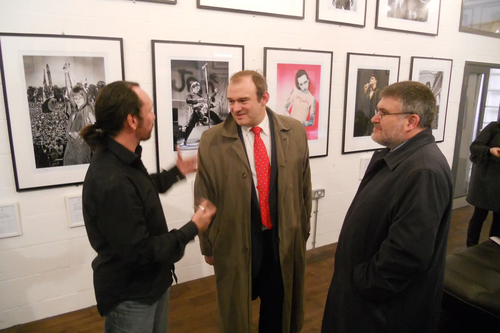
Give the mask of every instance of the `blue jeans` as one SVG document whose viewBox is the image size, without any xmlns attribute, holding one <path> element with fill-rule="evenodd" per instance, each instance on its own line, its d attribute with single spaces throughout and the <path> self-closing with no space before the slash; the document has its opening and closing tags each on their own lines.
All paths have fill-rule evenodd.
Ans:
<svg viewBox="0 0 500 333">
<path fill-rule="evenodd" d="M 110 312 L 105 318 L 105 333 L 168 333 L 169 295 L 170 287 L 161 298 L 155 303 L 151 305 L 144 304 L 134 301 L 125 301 L 121 303 Z"/>
</svg>

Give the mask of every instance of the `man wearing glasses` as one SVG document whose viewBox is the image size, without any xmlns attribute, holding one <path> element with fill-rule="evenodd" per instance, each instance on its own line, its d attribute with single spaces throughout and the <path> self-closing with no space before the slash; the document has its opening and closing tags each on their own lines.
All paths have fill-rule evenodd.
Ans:
<svg viewBox="0 0 500 333">
<path fill-rule="evenodd" d="M 371 136 L 374 141 L 386 147 L 374 154 L 345 218 L 336 250 L 334 274 L 327 299 L 323 321 L 322 332 L 433 332 L 437 327 L 441 303 L 447 239 L 452 207 L 452 179 L 449 165 L 435 142 L 431 128 L 436 111 L 436 102 L 432 91 L 422 83 L 408 81 L 391 84 L 382 91 L 377 112 L 371 120 L 374 126 Z"/>
</svg>

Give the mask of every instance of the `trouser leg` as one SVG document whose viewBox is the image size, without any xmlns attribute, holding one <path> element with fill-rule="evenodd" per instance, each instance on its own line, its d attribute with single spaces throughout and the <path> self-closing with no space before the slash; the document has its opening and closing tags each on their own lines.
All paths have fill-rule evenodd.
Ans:
<svg viewBox="0 0 500 333">
<path fill-rule="evenodd" d="M 491 225 L 490 232 L 489 236 L 491 237 L 493 236 L 500 237 L 500 212 L 493 212 L 493 220 Z"/>
<path fill-rule="evenodd" d="M 218 124 L 222 122 L 222 120 L 214 111 L 210 111 L 210 119 L 214 124 Z"/>
<path fill-rule="evenodd" d="M 263 255 L 262 264 L 259 276 L 259 296 L 261 301 L 259 323 L 259 333 L 265 333 L 282 332 L 282 318 L 284 291 L 280 266 L 279 259 L 274 257 L 272 245 L 272 230 L 263 231 Z"/>
<path fill-rule="evenodd" d="M 105 316 L 105 333 L 167 333 L 168 327 L 168 297 L 169 289 L 158 301 L 151 305 L 142 303 L 135 301 L 124 301 L 117 306 L 109 313 Z"/>
<path fill-rule="evenodd" d="M 154 318 L 154 322 L 153 333 L 168 333 L 169 307 L 169 297 L 170 287 L 162 297 L 158 300 Z"/>
<path fill-rule="evenodd" d="M 197 113 L 193 111 L 192 113 L 189 121 L 184 134 L 184 144 L 186 144 L 189 137 L 196 124 L 199 120 L 198 114 Z"/>
<path fill-rule="evenodd" d="M 135 301 L 126 301 L 121 303 L 105 316 L 105 333 L 152 333 L 156 303 L 152 305 L 143 304 Z"/>
<path fill-rule="evenodd" d="M 488 214 L 488 210 L 476 207 L 475 208 L 473 215 L 469 223 L 467 234 L 467 239 L 466 243 L 467 247 L 473 246 L 478 244 L 480 236 L 483 223 L 486 218 Z"/>
</svg>

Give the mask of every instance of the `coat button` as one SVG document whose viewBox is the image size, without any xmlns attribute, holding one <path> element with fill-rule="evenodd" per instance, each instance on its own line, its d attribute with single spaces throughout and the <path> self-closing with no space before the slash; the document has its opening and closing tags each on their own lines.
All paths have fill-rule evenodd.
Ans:
<svg viewBox="0 0 500 333">
<path fill-rule="evenodd" d="M 245 173 L 242 174 L 243 178 L 247 178 L 247 174 Z"/>
<path fill-rule="evenodd" d="M 243 248 L 243 252 L 250 250 L 249 249 L 247 245 L 246 244 Z"/>
</svg>

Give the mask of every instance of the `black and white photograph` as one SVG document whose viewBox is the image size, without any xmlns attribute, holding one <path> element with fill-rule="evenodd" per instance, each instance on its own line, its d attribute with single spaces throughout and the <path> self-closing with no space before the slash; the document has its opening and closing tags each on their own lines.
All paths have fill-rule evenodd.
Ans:
<svg viewBox="0 0 500 333">
<path fill-rule="evenodd" d="M 243 69 L 244 46 L 238 45 L 152 40 L 153 70 L 153 85 L 154 107 L 156 118 L 155 134 L 157 161 L 157 168 L 172 164 L 176 158 L 177 150 L 188 155 L 197 153 L 201 136 L 204 131 L 224 121 L 229 114 L 229 105 L 226 97 L 228 84 L 231 75 Z"/>
<path fill-rule="evenodd" d="M 364 27 L 366 20 L 366 6 L 367 0 L 316 0 L 316 21 L 326 23 L 345 25 L 357 27 Z"/>
<path fill-rule="evenodd" d="M 31 127 L 36 168 L 58 167 L 72 165 L 90 163 L 91 153 L 90 147 L 80 138 L 79 133 L 84 127 L 95 122 L 94 106 L 98 91 L 104 87 L 106 83 L 104 68 L 104 57 L 85 57 L 37 56 L 24 56 L 23 58 Z"/>
<path fill-rule="evenodd" d="M 377 12 L 375 28 L 380 29 L 422 34 L 435 36 L 438 35 L 440 8 L 441 0 L 377 0 Z"/>
<path fill-rule="evenodd" d="M 95 122 L 95 101 L 98 93 L 107 83 L 124 79 L 123 54 L 123 44 L 121 38 L 22 34 L 0 34 L 2 61 L 2 81 L 4 88 L 4 99 L 7 116 L 9 136 L 17 191 L 31 190 L 59 186 L 75 185 L 82 183 L 91 158 L 91 149 L 78 134 L 82 128 Z"/>
<path fill-rule="evenodd" d="M 229 106 L 226 98 L 227 92 L 229 63 L 225 62 L 186 60 L 171 60 L 172 86 L 172 112 L 174 135 L 174 151 L 178 147 L 182 150 L 197 150 L 201 136 L 204 130 L 220 123 L 225 120 L 229 113 Z"/>
<path fill-rule="evenodd" d="M 427 22 L 429 14 L 429 4 L 432 0 L 389 0 L 389 7 L 387 12 L 387 16 L 393 18 L 408 20 L 423 22 Z"/>
<path fill-rule="evenodd" d="M 382 90 L 387 86 L 399 81 L 400 56 L 347 53 L 346 80 L 346 86 L 344 106 L 344 122 L 343 131 L 342 154 L 370 151 L 378 149 L 382 147 L 371 139 L 371 135 L 373 131 L 373 124 L 371 121 L 375 114 Z"/>
<path fill-rule="evenodd" d="M 429 58 L 421 57 L 412 57 L 411 60 L 410 79 L 426 85 L 431 89 L 436 99 L 437 109 L 435 118 L 432 125 L 432 130 L 437 143 L 444 141 L 444 136 L 446 120 L 448 99 L 450 85 L 452 65 L 452 59 Z"/>
<path fill-rule="evenodd" d="M 334 7 L 336 9 L 345 10 L 356 11 L 357 0 L 332 0 L 332 7 Z"/>
</svg>

